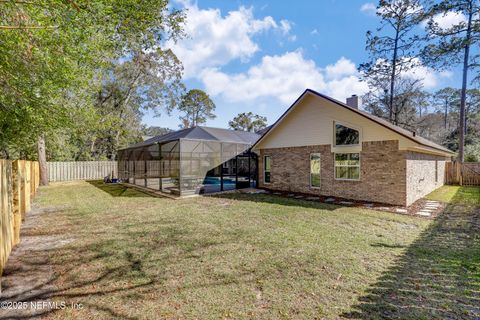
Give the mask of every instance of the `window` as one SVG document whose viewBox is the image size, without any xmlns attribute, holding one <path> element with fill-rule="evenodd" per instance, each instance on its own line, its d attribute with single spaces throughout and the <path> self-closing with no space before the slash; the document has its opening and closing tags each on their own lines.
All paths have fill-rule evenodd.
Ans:
<svg viewBox="0 0 480 320">
<path fill-rule="evenodd" d="M 335 153 L 335 178 L 341 180 L 360 180 L 360 153 Z"/>
<path fill-rule="evenodd" d="M 338 146 L 354 145 L 358 145 L 359 143 L 359 131 L 345 126 L 337 123 L 335 123 L 335 144 Z"/>
<path fill-rule="evenodd" d="M 439 182 L 438 181 L 438 160 L 435 160 L 435 183 Z"/>
<path fill-rule="evenodd" d="M 270 172 L 271 168 L 271 160 L 270 156 L 264 156 L 264 182 L 266 183 L 270 183 L 271 181 L 271 176 Z"/>
<path fill-rule="evenodd" d="M 318 153 L 312 153 L 314 154 L 310 154 L 310 186 L 312 187 L 319 188 L 321 179 L 320 176 L 320 154 Z"/>
</svg>

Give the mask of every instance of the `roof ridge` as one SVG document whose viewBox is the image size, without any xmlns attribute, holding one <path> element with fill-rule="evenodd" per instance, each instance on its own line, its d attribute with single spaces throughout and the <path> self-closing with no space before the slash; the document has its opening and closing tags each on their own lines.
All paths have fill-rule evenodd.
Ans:
<svg viewBox="0 0 480 320">
<path fill-rule="evenodd" d="M 205 140 L 245 144 L 253 145 L 260 137 L 260 135 L 255 133 L 230 129 L 201 126 L 193 126 L 195 127 L 186 128 L 156 136 L 141 142 L 129 146 L 118 150 L 123 150 L 149 146 L 158 143 L 165 143 L 181 139 L 194 140 Z"/>
<path fill-rule="evenodd" d="M 371 114 L 365 111 L 361 110 L 351 107 L 344 103 L 336 99 L 320 93 L 312 89 L 307 88 L 290 106 L 277 120 L 274 124 L 270 126 L 255 143 L 252 147 L 253 149 L 288 113 L 301 99 L 305 94 L 310 93 L 317 96 L 327 100 L 347 109 L 364 117 L 400 135 L 421 145 L 435 149 L 452 154 L 454 153 L 452 151 L 428 139 L 413 133 L 413 132 L 406 129 L 393 124 L 381 118 Z"/>
<path fill-rule="evenodd" d="M 334 98 L 327 96 L 307 87 L 306 91 L 312 92 L 312 93 L 331 101 L 341 105 L 341 106 L 345 107 L 353 112 L 357 112 L 362 115 L 366 116 L 368 118 L 373 121 L 383 122 L 383 124 L 379 123 L 387 128 L 400 134 L 420 144 L 438 149 L 443 151 L 452 152 L 452 151 L 426 138 L 419 135 L 415 132 L 404 128 L 394 124 L 382 118 L 362 110 L 354 108 Z M 417 141 L 422 139 L 431 144 L 432 145 L 426 145 L 423 141 Z"/>
</svg>

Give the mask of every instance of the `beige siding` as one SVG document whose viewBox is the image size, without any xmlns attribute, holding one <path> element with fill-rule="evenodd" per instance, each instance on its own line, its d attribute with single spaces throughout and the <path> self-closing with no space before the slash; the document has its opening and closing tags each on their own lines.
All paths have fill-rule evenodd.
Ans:
<svg viewBox="0 0 480 320">
<path fill-rule="evenodd" d="M 361 142 L 392 140 L 398 140 L 400 150 L 418 147 L 418 144 L 366 118 L 323 98 L 309 94 L 306 94 L 296 107 L 292 108 L 287 118 L 286 116 L 254 149 L 290 147 L 316 145 L 332 145 L 332 152 L 356 152 L 361 151 L 361 143 L 359 147 L 337 147 L 333 146 L 334 129 L 333 125 L 335 121 L 350 125 L 354 128 L 358 128 L 361 134 Z"/>
<path fill-rule="evenodd" d="M 407 205 L 411 204 L 443 185 L 445 181 L 445 168 L 446 158 L 438 156 L 424 154 L 413 152 L 408 152 L 406 156 L 407 180 Z"/>
</svg>

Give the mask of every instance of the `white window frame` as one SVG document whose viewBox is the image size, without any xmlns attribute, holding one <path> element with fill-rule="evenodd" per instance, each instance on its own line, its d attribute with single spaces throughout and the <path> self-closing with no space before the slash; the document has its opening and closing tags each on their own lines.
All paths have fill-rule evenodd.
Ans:
<svg viewBox="0 0 480 320">
<path fill-rule="evenodd" d="M 310 169 L 310 188 L 316 189 L 320 189 L 321 187 L 321 153 L 310 153 L 309 163 Z M 318 186 L 313 186 L 312 183 L 312 174 L 311 167 L 312 155 L 318 155 L 320 163 L 319 171 L 318 174 L 320 178 L 320 185 Z M 316 174 L 318 173 L 313 173 Z"/>
<path fill-rule="evenodd" d="M 359 152 L 336 152 L 338 153 L 334 153 L 334 157 L 333 159 L 334 165 L 333 163 L 334 169 L 334 178 L 335 180 L 344 181 L 360 181 L 361 179 L 361 153 Z M 359 174 L 358 179 L 338 178 L 336 176 L 336 168 L 337 170 L 336 161 L 336 154 L 358 154 L 359 156 L 359 162 L 358 166 L 356 165 L 352 165 L 338 166 L 341 167 L 358 167 L 359 169 Z"/>
<path fill-rule="evenodd" d="M 362 132 L 360 128 L 349 124 L 344 122 L 338 121 L 334 120 L 336 121 L 333 121 L 333 146 L 337 148 L 341 148 L 346 147 L 344 148 L 353 147 L 357 147 L 361 146 L 362 142 Z M 358 131 L 359 135 L 359 143 L 357 144 L 341 145 L 337 145 L 336 140 L 336 125 L 338 124 L 348 128 Z M 341 153 L 343 152 L 338 152 Z"/>
<path fill-rule="evenodd" d="M 270 184 L 271 182 L 271 168 L 272 160 L 270 155 L 264 155 L 263 160 L 263 180 L 264 184 Z M 270 182 L 266 182 L 266 174 L 265 176 L 266 170 L 266 159 L 269 158 L 270 160 L 270 172 L 269 170 L 270 176 Z"/>
</svg>

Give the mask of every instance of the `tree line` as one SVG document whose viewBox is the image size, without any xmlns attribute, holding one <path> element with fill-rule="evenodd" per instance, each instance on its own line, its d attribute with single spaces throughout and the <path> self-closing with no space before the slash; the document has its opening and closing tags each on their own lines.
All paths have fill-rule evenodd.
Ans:
<svg viewBox="0 0 480 320">
<path fill-rule="evenodd" d="M 0 0 L 0 157 L 38 159 L 45 165 L 46 160 L 71 160 L 114 159 L 117 149 L 139 141 L 152 130 L 141 124 L 143 113 L 150 111 L 157 115 L 178 109 L 185 113 L 183 125 L 188 126 L 202 123 L 214 114 L 201 110 L 191 111 L 198 101 L 210 108 L 214 108 L 213 102 L 200 89 L 186 92 L 182 79 L 183 65 L 171 50 L 163 48 L 166 41 L 177 41 L 184 37 L 185 12 L 176 9 L 166 0 L 127 0 L 114 2 L 106 0 Z M 186 115 L 193 112 L 193 118 Z"/>
<path fill-rule="evenodd" d="M 119 146 L 135 139 L 141 129 L 141 116 L 143 111 L 167 112 L 177 105 L 179 92 L 183 89 L 181 64 L 172 51 L 162 49 L 161 44 L 168 40 L 175 41 L 183 37 L 184 12 L 171 8 L 167 0 L 127 0 L 115 2 L 104 0 L 39 0 L 33 1 L 1 0 L 0 8 L 0 156 L 8 158 L 38 158 L 41 164 L 41 180 L 46 183 L 45 158 L 66 159 L 90 159 L 100 154 L 111 157 Z"/>
<path fill-rule="evenodd" d="M 178 41 L 184 37 L 185 13 L 167 0 L 120 1 L 98 0 L 0 0 L 0 157 L 39 159 L 44 166 L 47 160 L 71 160 L 114 159 L 119 148 L 141 141 L 142 137 L 167 132 L 165 128 L 145 127 L 141 120 L 146 111 L 156 115 L 169 114 L 176 110 L 180 113 L 180 128 L 200 125 L 215 117 L 215 105 L 207 93 L 197 89 L 187 90 L 182 81 L 183 67 L 176 54 L 165 47 L 166 41 Z M 369 60 L 360 66 L 360 73 L 371 89 L 363 98 L 365 108 L 372 113 L 459 151 L 459 157 L 463 160 L 465 144 L 468 158 L 478 157 L 478 130 L 479 124 L 478 91 L 474 85 L 478 83 L 478 52 L 480 33 L 479 0 L 388 0 L 381 0 L 377 8 L 380 24 L 376 30 L 367 33 Z M 419 79 L 408 75 L 418 66 L 427 66 L 438 71 L 457 67 L 462 69 L 462 82 L 457 88 L 445 88 L 434 94 L 425 93 Z M 247 112 L 238 115 L 227 124 L 234 130 L 258 131 L 266 126 L 267 118 Z M 461 13 L 464 19 L 445 29 L 435 19 L 449 12 Z"/>
<path fill-rule="evenodd" d="M 443 0 L 439 1 L 425 0 L 380 0 L 375 14 L 380 18 L 380 24 L 376 30 L 367 32 L 366 50 L 369 54 L 369 60 L 361 65 L 359 69 L 364 81 L 368 83 L 370 90 L 364 97 L 365 107 L 368 111 L 393 123 L 432 139 L 458 152 L 458 159 L 464 162 L 466 146 L 468 153 L 468 160 L 480 160 L 478 151 L 480 142 L 478 138 L 479 116 L 478 98 L 480 27 L 480 0 Z M 462 74 L 462 80 L 457 89 L 445 88 L 432 94 L 427 93 L 423 88 L 420 72 L 425 72 L 425 66 L 439 72 L 460 67 Z M 451 24 L 440 23 L 450 17 Z"/>
</svg>

